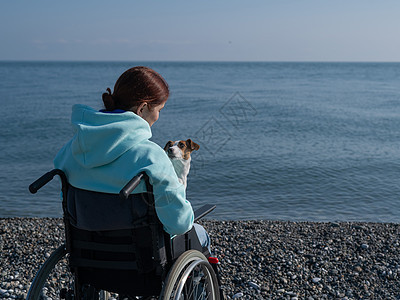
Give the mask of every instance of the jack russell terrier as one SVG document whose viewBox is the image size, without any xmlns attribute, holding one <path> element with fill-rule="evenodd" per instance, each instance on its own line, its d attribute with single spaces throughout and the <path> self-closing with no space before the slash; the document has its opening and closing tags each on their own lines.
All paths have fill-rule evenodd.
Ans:
<svg viewBox="0 0 400 300">
<path fill-rule="evenodd" d="M 199 149 L 201 147 L 190 139 L 185 140 L 187 141 L 179 140 L 181 141 L 170 141 L 165 145 L 164 150 L 166 152 L 172 163 L 179 180 L 186 188 L 187 184 L 187 177 L 190 169 L 191 155 L 192 152 Z"/>
</svg>

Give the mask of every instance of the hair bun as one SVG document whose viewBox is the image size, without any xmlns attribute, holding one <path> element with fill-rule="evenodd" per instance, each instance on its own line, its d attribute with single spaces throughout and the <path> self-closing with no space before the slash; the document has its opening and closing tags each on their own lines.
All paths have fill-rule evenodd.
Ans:
<svg viewBox="0 0 400 300">
<path fill-rule="evenodd" d="M 115 109 L 115 104 L 112 93 L 110 88 L 108 88 L 105 90 L 109 93 L 103 93 L 102 98 L 105 108 L 107 111 L 111 111 Z"/>
</svg>

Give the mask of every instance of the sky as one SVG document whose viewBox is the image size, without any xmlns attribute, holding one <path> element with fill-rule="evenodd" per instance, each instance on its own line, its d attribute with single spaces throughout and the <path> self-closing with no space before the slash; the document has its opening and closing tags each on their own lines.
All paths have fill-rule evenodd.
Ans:
<svg viewBox="0 0 400 300">
<path fill-rule="evenodd" d="M 121 61 L 355 61 L 400 62 L 400 0 L 283 0 L 243 1 L 231 0 L 209 1 L 177 1 L 173 0 L 155 1 L 117 0 L 113 1 L 95 0 L 79 1 L 33 0 L 0 0 L 0 60 Z"/>
</svg>

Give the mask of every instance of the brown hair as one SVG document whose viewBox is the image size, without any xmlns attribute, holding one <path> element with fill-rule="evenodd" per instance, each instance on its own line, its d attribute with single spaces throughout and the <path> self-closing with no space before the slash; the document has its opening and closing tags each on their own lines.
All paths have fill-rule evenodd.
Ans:
<svg viewBox="0 0 400 300">
<path fill-rule="evenodd" d="M 167 83 L 159 73 L 147 67 L 139 66 L 127 70 L 119 77 L 115 84 L 113 93 L 112 94 L 110 88 L 106 88 L 108 93 L 103 93 L 102 97 L 106 111 L 111 111 L 117 109 L 129 110 L 131 111 L 145 101 L 149 106 L 163 104 L 167 99 L 169 95 L 169 88 Z"/>
</svg>

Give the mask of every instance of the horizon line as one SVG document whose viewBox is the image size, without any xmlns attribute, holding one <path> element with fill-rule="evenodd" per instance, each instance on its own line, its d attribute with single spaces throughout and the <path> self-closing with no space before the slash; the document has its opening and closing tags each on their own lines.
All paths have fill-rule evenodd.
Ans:
<svg viewBox="0 0 400 300">
<path fill-rule="evenodd" d="M 285 60 L 93 60 L 87 59 L 89 60 L 80 59 L 76 60 L 62 59 L 18 59 L 20 60 L 12 59 L 0 59 L 0 63 L 25 62 L 31 62 L 66 63 L 80 63 L 84 62 L 95 63 L 126 63 L 135 62 L 158 63 L 400 63 L 400 61 L 382 61 L 346 60 Z"/>
</svg>

